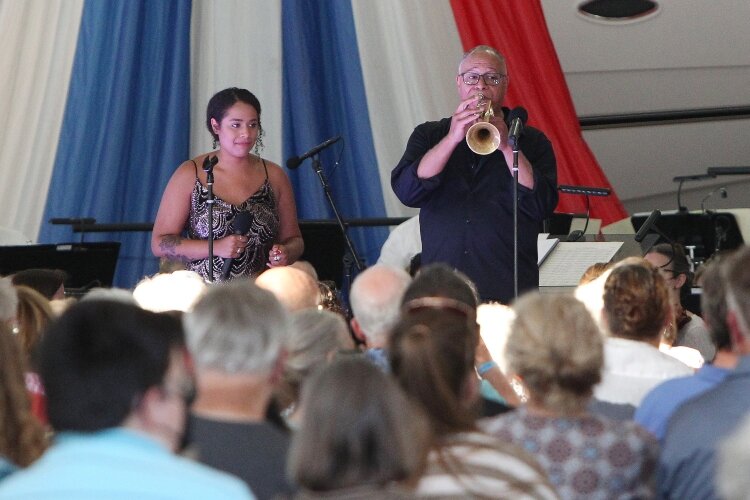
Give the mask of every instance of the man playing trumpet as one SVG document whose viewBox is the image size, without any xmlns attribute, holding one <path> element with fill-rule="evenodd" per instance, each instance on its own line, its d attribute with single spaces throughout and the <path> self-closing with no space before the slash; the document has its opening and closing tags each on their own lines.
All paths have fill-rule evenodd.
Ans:
<svg viewBox="0 0 750 500">
<path fill-rule="evenodd" d="M 456 83 L 461 101 L 452 116 L 436 122 L 427 122 L 416 127 L 409 140 L 404 155 L 392 172 L 391 183 L 397 197 L 407 206 L 420 208 L 420 227 L 422 243 L 422 265 L 441 261 L 465 273 L 475 282 L 482 300 L 509 303 L 513 298 L 513 151 L 508 141 L 508 108 L 502 107 L 509 81 L 505 59 L 496 49 L 481 44 L 466 53 L 460 63 Z M 536 239 L 543 220 L 551 215 L 558 201 L 555 158 L 551 143 L 542 132 L 527 126 L 519 142 L 518 167 L 518 293 L 538 287 L 538 275 Z M 479 132 L 470 134 L 471 149 L 467 141 L 468 128 L 481 121 L 488 121 Z M 496 149 L 486 142 L 499 144 Z"/>
</svg>

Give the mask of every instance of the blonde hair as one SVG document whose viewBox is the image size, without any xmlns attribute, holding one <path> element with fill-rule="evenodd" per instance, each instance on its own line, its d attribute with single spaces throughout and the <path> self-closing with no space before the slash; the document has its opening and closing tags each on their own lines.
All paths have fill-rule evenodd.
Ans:
<svg viewBox="0 0 750 500">
<path fill-rule="evenodd" d="M 506 349 L 506 356 L 511 369 L 522 378 L 532 400 L 548 409 L 564 414 L 574 413 L 584 409 L 592 394 L 594 386 L 600 381 L 604 358 L 602 337 L 596 324 L 584 305 L 570 294 L 549 294 L 531 293 L 523 296 L 514 304 L 515 315 Z"/>
</svg>

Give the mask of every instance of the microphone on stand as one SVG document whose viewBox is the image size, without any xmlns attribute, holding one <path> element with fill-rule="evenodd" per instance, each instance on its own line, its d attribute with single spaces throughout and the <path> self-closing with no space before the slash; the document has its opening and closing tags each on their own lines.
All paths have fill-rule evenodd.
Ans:
<svg viewBox="0 0 750 500">
<path fill-rule="evenodd" d="M 635 241 L 640 243 L 651 230 L 654 225 L 661 216 L 661 211 L 657 209 L 654 209 L 649 216 L 640 228 L 634 237 Z"/>
<path fill-rule="evenodd" d="M 251 220 L 251 212 L 243 211 L 236 214 L 231 224 L 232 234 L 239 235 L 246 233 L 249 229 Z M 234 259 L 230 257 L 224 260 L 224 265 L 222 271 L 222 280 L 227 280 L 229 276 Z"/>
<path fill-rule="evenodd" d="M 314 147 L 310 150 L 302 155 L 298 157 L 293 157 L 287 160 L 287 168 L 291 170 L 298 168 L 303 161 L 308 158 L 318 153 L 324 149 L 332 145 L 341 140 L 341 136 L 335 136 Z"/>
<path fill-rule="evenodd" d="M 523 133 L 524 125 L 528 118 L 528 112 L 522 107 L 516 107 L 509 113 L 509 123 L 510 121 L 508 141 L 511 146 L 516 150 L 518 149 L 518 141 Z"/>
</svg>

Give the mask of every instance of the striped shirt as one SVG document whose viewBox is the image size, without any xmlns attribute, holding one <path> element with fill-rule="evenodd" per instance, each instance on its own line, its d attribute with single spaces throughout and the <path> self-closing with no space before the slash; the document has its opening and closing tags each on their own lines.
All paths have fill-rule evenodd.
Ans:
<svg viewBox="0 0 750 500">
<path fill-rule="evenodd" d="M 444 445 L 439 449 L 434 450 L 429 454 L 427 469 L 417 485 L 416 493 L 419 497 L 440 498 L 472 498 L 555 499 L 559 498 L 540 465 L 529 455 L 518 447 L 506 444 L 494 437 L 478 432 L 456 433 L 444 439 Z"/>
</svg>

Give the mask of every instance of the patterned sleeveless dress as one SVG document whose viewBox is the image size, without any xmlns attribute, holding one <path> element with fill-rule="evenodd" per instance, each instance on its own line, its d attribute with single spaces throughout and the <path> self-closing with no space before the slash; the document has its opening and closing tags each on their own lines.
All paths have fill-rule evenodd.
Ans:
<svg viewBox="0 0 750 500">
<path fill-rule="evenodd" d="M 234 258 L 228 279 L 240 277 L 253 277 L 265 270 L 269 252 L 277 238 L 279 230 L 279 218 L 275 196 L 268 178 L 267 168 L 264 160 L 262 160 L 266 178 L 258 190 L 242 203 L 236 206 L 214 196 L 213 223 L 213 232 L 215 241 L 232 234 L 232 222 L 237 214 L 244 211 L 250 214 L 250 228 L 245 234 L 248 238 L 246 249 L 238 257 Z M 189 217 L 185 228 L 189 238 L 208 240 L 208 189 L 199 181 L 196 164 L 196 175 L 195 184 L 191 197 Z M 187 264 L 187 269 L 197 272 L 205 279 L 209 279 L 209 258 L 195 260 Z M 220 281 L 225 259 L 214 255 L 212 264 L 214 281 Z"/>
</svg>

